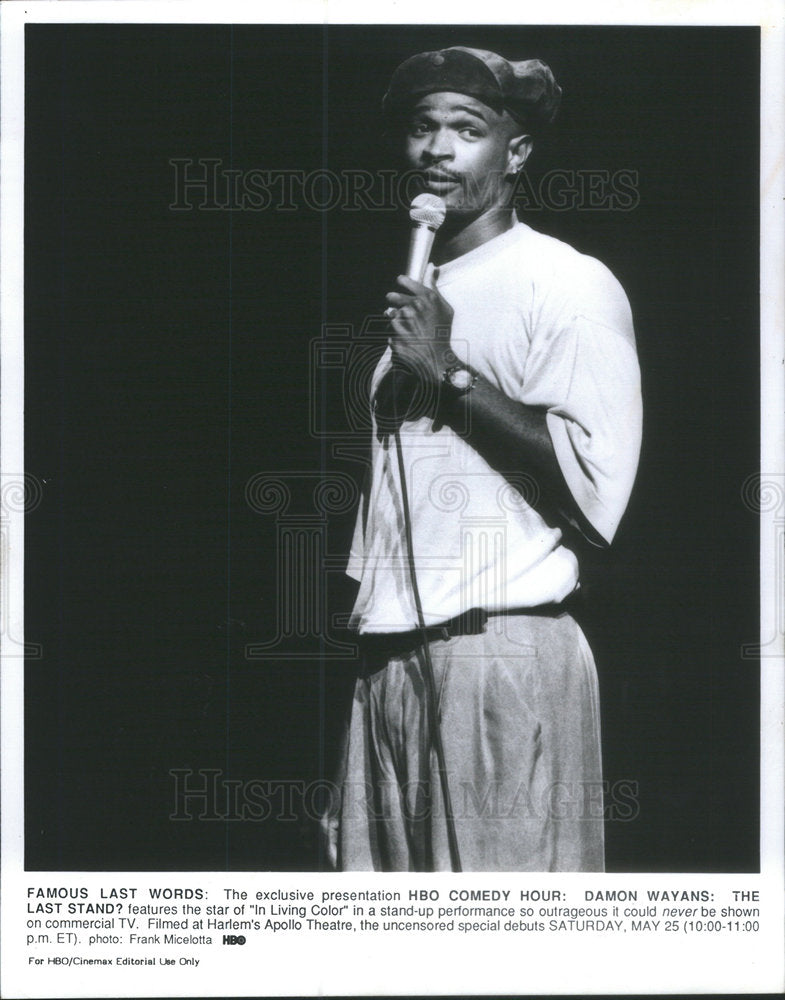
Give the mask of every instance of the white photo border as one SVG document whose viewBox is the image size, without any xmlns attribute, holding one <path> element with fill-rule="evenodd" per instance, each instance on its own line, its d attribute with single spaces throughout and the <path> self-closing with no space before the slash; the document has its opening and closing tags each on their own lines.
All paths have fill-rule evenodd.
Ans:
<svg viewBox="0 0 785 1000">
<path fill-rule="evenodd" d="M 56 966 L 41 973 L 29 965 L 17 902 L 30 885 L 47 884 L 46 873 L 24 873 L 23 676 L 24 505 L 17 497 L 24 490 L 23 383 L 24 28 L 27 23 L 292 23 L 358 24 L 368 20 L 368 6 L 355 2 L 234 3 L 134 2 L 37 1 L 4 4 L 0 13 L 2 96 L 0 199 L 0 362 L 2 413 L 0 452 L 3 497 L 18 495 L 4 504 L 2 590 L 2 885 L 2 993 L 6 996 L 254 996 L 421 992 L 424 987 L 442 994 L 482 993 L 777 992 L 785 987 L 782 952 L 785 831 L 783 820 L 785 684 L 782 613 L 785 602 L 782 507 L 760 504 L 761 642 L 773 636 L 761 665 L 761 876 L 711 876 L 718 887 L 763 885 L 772 891 L 766 910 L 767 927 L 740 966 L 737 949 L 724 940 L 668 939 L 665 951 L 661 937 L 634 943 L 620 955 L 611 941 L 578 940 L 568 958 L 551 948 L 525 950 L 526 974 L 523 978 L 505 939 L 487 941 L 475 972 L 463 961 L 461 943 L 427 947 L 415 938 L 344 947 L 333 940 L 282 940 L 274 955 L 238 955 L 231 948 L 200 973 L 178 970 L 176 980 L 165 971 L 153 982 L 137 969 L 92 974 L 89 982 Z M 785 490 L 785 156 L 785 11 L 775 2 L 675 0 L 648 2 L 604 2 L 591 5 L 593 25 L 758 25 L 761 29 L 761 493 Z M 376 5 L 374 21 L 392 24 L 435 23 L 538 23 L 542 4 L 488 0 L 479 8 L 467 5 L 450 9 L 408 1 Z M 152 885 L 161 880 L 153 873 L 57 873 L 57 885 Z M 214 886 L 216 892 L 250 883 L 255 874 L 167 874 L 166 884 Z M 546 8 L 548 25 L 585 24 L 586 5 L 555 1 Z M 634 876 L 639 885 L 671 886 L 686 877 Z M 541 877 L 537 885 L 582 884 L 582 876 Z M 502 886 L 502 876 L 467 877 L 466 885 Z M 403 874 L 385 879 L 405 891 L 422 883 Z M 293 885 L 299 876 L 266 875 L 265 886 Z M 352 887 L 371 888 L 380 884 L 376 876 L 353 876 Z M 309 884 L 318 889 L 335 885 L 327 875 L 310 875 Z M 428 885 L 447 887 L 456 876 L 436 875 Z M 630 877 L 605 876 L 608 886 L 624 886 Z M 438 960 L 440 974 L 422 972 L 430 960 Z M 707 882 L 709 877 L 690 876 L 690 883 Z M 390 946 L 401 949 L 394 961 L 389 958 Z"/>
</svg>

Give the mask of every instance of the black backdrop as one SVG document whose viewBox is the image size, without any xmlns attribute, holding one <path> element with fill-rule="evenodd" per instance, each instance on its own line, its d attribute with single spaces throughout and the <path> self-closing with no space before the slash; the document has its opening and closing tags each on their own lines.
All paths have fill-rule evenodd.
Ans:
<svg viewBox="0 0 785 1000">
<path fill-rule="evenodd" d="M 203 200 L 197 191 L 177 192 L 175 159 L 218 161 L 218 170 L 255 171 L 378 171 L 391 165 L 379 130 L 378 101 L 393 67 L 412 52 L 459 43 L 548 60 L 565 91 L 560 123 L 532 162 L 533 188 L 550 170 L 637 170 L 638 204 L 630 210 L 540 207 L 529 199 L 525 221 L 603 259 L 622 281 L 633 304 L 644 383 L 645 437 L 638 483 L 612 555 L 588 569 L 586 622 L 601 676 L 606 778 L 638 784 L 636 815 L 608 823 L 608 868 L 625 871 L 752 871 L 758 868 L 758 665 L 740 654 L 758 632 L 758 520 L 742 501 L 742 484 L 758 470 L 758 30 L 741 28 L 598 28 L 36 25 L 26 35 L 26 469 L 42 483 L 43 500 L 26 518 L 26 636 L 41 649 L 29 662 L 26 679 L 26 865 L 32 869 L 315 869 L 321 865 L 300 791 L 328 772 L 354 663 L 336 645 L 347 640 L 333 617 L 348 609 L 353 586 L 338 572 L 353 518 L 340 499 L 314 508 L 313 487 L 323 475 L 356 477 L 362 465 L 335 450 L 363 436 L 340 412 L 340 357 L 401 267 L 405 233 L 396 212 L 315 207 L 330 200 L 324 186 L 268 209 L 171 208 Z M 286 619 L 285 556 L 298 537 L 304 547 L 292 564 L 319 591 L 306 623 Z M 201 768 L 240 788 L 238 805 L 178 801 L 176 770 L 191 771 L 190 788 L 205 781 Z M 254 787 L 271 796 L 272 816 L 240 815 Z M 293 501 L 283 511 L 263 484 L 264 475 L 284 480 Z M 288 782 L 292 807 L 282 810 L 275 789 L 250 782 Z M 325 323 L 333 326 L 330 357 L 312 353 Z M 314 637 L 320 594 L 325 596 L 328 638 Z"/>
</svg>

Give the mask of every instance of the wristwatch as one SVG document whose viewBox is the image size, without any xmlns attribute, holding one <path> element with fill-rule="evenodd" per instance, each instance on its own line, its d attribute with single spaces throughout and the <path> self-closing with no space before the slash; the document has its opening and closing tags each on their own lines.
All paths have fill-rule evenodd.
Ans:
<svg viewBox="0 0 785 1000">
<path fill-rule="evenodd" d="M 471 391 L 476 383 L 477 377 L 475 373 L 465 365 L 461 363 L 457 363 L 447 368 L 442 375 L 442 381 L 444 385 L 448 386 L 458 395 L 463 395 Z"/>
</svg>

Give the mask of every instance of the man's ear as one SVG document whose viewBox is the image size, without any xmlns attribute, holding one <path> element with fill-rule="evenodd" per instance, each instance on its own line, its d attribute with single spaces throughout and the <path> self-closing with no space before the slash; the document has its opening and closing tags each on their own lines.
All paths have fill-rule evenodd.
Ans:
<svg viewBox="0 0 785 1000">
<path fill-rule="evenodd" d="M 533 141 L 531 136 L 527 134 L 523 134 L 512 138 L 509 142 L 508 146 L 507 167 L 506 172 L 508 176 L 518 174 L 525 164 L 532 151 L 533 145 Z"/>
</svg>

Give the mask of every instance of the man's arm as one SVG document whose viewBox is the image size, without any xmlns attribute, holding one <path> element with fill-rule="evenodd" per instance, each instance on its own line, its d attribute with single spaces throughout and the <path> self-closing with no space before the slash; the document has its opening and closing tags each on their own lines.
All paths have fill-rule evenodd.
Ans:
<svg viewBox="0 0 785 1000">
<path fill-rule="evenodd" d="M 539 494 L 552 506 L 575 515 L 577 509 L 563 476 L 547 426 L 545 409 L 531 406 L 511 399 L 478 375 L 471 391 L 460 395 L 446 387 L 441 387 L 439 419 L 449 426 L 465 440 L 498 472 L 511 474 L 523 468 L 535 479 Z M 445 364 L 440 373 L 449 365 Z"/>
<path fill-rule="evenodd" d="M 394 359 L 415 371 L 428 384 L 434 398 L 440 401 L 438 419 L 459 434 L 498 472 L 512 474 L 523 468 L 535 478 L 541 495 L 548 505 L 583 521 L 578 508 L 564 479 L 547 426 L 545 408 L 530 406 L 510 398 L 481 377 L 477 377 L 473 389 L 462 395 L 442 385 L 443 372 L 459 360 L 450 348 L 449 335 L 453 310 L 437 291 L 403 276 L 397 279 L 402 291 L 388 294 L 387 300 L 395 311 L 391 318 L 392 335 L 391 342 Z"/>
</svg>

